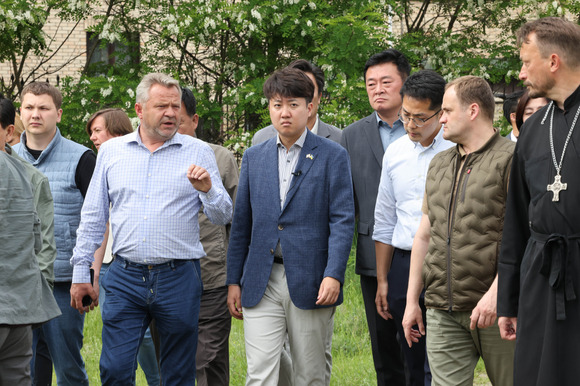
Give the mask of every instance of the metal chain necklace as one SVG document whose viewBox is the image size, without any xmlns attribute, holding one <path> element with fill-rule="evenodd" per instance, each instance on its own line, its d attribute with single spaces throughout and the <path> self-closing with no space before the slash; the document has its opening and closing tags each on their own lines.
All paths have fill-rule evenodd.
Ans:
<svg viewBox="0 0 580 386">
<path fill-rule="evenodd" d="M 554 148 L 553 137 L 553 122 L 555 106 L 553 100 L 547 109 L 552 111 L 551 112 L 549 134 L 550 145 L 552 160 L 556 169 L 556 174 L 555 178 L 554 183 L 547 185 L 547 191 L 553 192 L 553 196 L 552 201 L 559 202 L 559 193 L 563 190 L 567 190 L 567 183 L 562 183 L 560 173 L 566 149 L 576 124 L 578 118 L 580 114 L 580 105 L 578 108 L 570 129 L 566 138 L 563 149 L 559 164 L 557 160 Z"/>
</svg>

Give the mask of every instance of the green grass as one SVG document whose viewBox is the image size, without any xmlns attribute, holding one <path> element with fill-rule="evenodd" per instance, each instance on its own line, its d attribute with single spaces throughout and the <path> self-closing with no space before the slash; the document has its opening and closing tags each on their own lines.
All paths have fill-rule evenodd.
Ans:
<svg viewBox="0 0 580 386">
<path fill-rule="evenodd" d="M 352 253 L 348 265 L 344 288 L 344 303 L 338 307 L 336 313 L 333 340 L 333 367 L 331 385 L 337 386 L 350 385 L 362 386 L 367 385 L 376 385 L 376 381 L 361 291 L 358 277 L 354 272 L 354 256 Z M 100 385 L 99 370 L 99 360 L 101 349 L 101 323 L 100 310 L 86 314 L 84 347 L 82 351 L 91 385 Z M 233 318 L 230 339 L 230 384 L 234 386 L 243 385 L 245 380 L 246 366 L 243 332 L 243 323 Z M 481 360 L 476 369 L 475 385 L 490 385 Z M 147 385 L 143 372 L 139 369 L 137 373 L 137 386 L 143 386 Z M 52 384 L 57 385 L 55 379 Z"/>
</svg>

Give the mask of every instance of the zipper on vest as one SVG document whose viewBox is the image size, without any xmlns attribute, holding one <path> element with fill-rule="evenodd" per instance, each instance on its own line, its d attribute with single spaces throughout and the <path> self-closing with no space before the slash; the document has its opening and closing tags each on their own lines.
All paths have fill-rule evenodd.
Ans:
<svg viewBox="0 0 580 386">
<path fill-rule="evenodd" d="M 468 169 L 462 182 L 462 176 L 471 155 L 471 153 L 467 155 L 462 165 L 460 156 L 457 160 L 455 170 L 450 200 L 448 212 L 449 213 L 448 218 L 447 251 L 447 287 L 449 304 L 448 311 L 452 313 L 453 304 L 451 272 L 452 265 L 451 258 L 451 249 L 450 244 L 452 231 L 454 223 L 457 206 L 457 198 L 460 193 L 462 194 L 462 198 L 461 200 L 463 203 L 465 196 L 465 189 L 469 175 L 471 171 L 471 168 Z M 461 192 L 460 192 L 460 185 L 462 188 Z M 457 173 L 460 174 L 458 179 Z"/>
<path fill-rule="evenodd" d="M 451 230 L 453 226 L 454 214 L 456 206 L 454 202 L 455 201 L 456 191 L 455 186 L 458 182 L 457 177 L 457 173 L 459 173 L 459 167 L 461 163 L 461 158 L 458 158 L 456 162 L 455 171 L 453 178 L 453 183 L 451 189 L 450 199 L 448 209 L 448 215 L 447 238 L 447 254 L 446 258 L 447 270 L 447 279 L 448 307 L 448 311 L 451 312 L 453 305 L 453 300 L 451 286 L 451 252 L 450 248 L 451 234 Z"/>
</svg>

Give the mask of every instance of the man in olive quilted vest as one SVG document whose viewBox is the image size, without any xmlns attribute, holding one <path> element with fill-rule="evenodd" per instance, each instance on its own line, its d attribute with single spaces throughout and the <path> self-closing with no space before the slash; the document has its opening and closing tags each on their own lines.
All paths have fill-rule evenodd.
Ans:
<svg viewBox="0 0 580 386">
<path fill-rule="evenodd" d="M 424 287 L 429 333 L 426 338 L 428 357 L 431 369 L 433 385 L 473 385 L 474 369 L 479 358 L 483 358 L 489 378 L 494 385 L 511 385 L 513 381 L 513 360 L 514 344 L 501 339 L 496 319 L 497 289 L 497 260 L 500 246 L 511 162 L 515 143 L 503 137 L 493 128 L 494 98 L 491 89 L 485 80 L 471 75 L 457 79 L 447 85 L 443 100 L 441 122 L 444 126 L 443 137 L 458 145 L 436 155 L 431 162 L 427 176 L 422 218 L 412 246 L 410 273 L 406 309 L 403 322 L 407 343 L 411 345 L 425 338 L 425 326 L 419 304 L 419 295 Z"/>
</svg>

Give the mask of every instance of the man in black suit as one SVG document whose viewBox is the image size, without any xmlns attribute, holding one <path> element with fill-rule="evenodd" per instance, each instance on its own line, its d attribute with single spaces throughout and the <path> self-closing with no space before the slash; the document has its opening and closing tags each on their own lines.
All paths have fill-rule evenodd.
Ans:
<svg viewBox="0 0 580 386">
<path fill-rule="evenodd" d="M 360 275 L 361 286 L 371 341 L 373 357 L 378 385 L 405 385 L 404 366 L 401 357 L 401 349 L 396 337 L 397 329 L 393 320 L 385 320 L 377 312 L 375 301 L 377 287 L 375 246 L 372 237 L 374 225 L 374 212 L 381 172 L 383 155 L 389 144 L 405 134 L 405 130 L 398 116 L 402 103 L 400 89 L 410 73 L 410 65 L 402 53 L 394 49 L 388 49 L 370 57 L 364 67 L 364 80 L 370 104 L 374 110 L 372 114 L 348 126 L 343 132 L 341 143 L 347 150 L 350 156 L 355 198 L 355 207 L 357 218 L 357 238 L 356 273 Z"/>
</svg>

